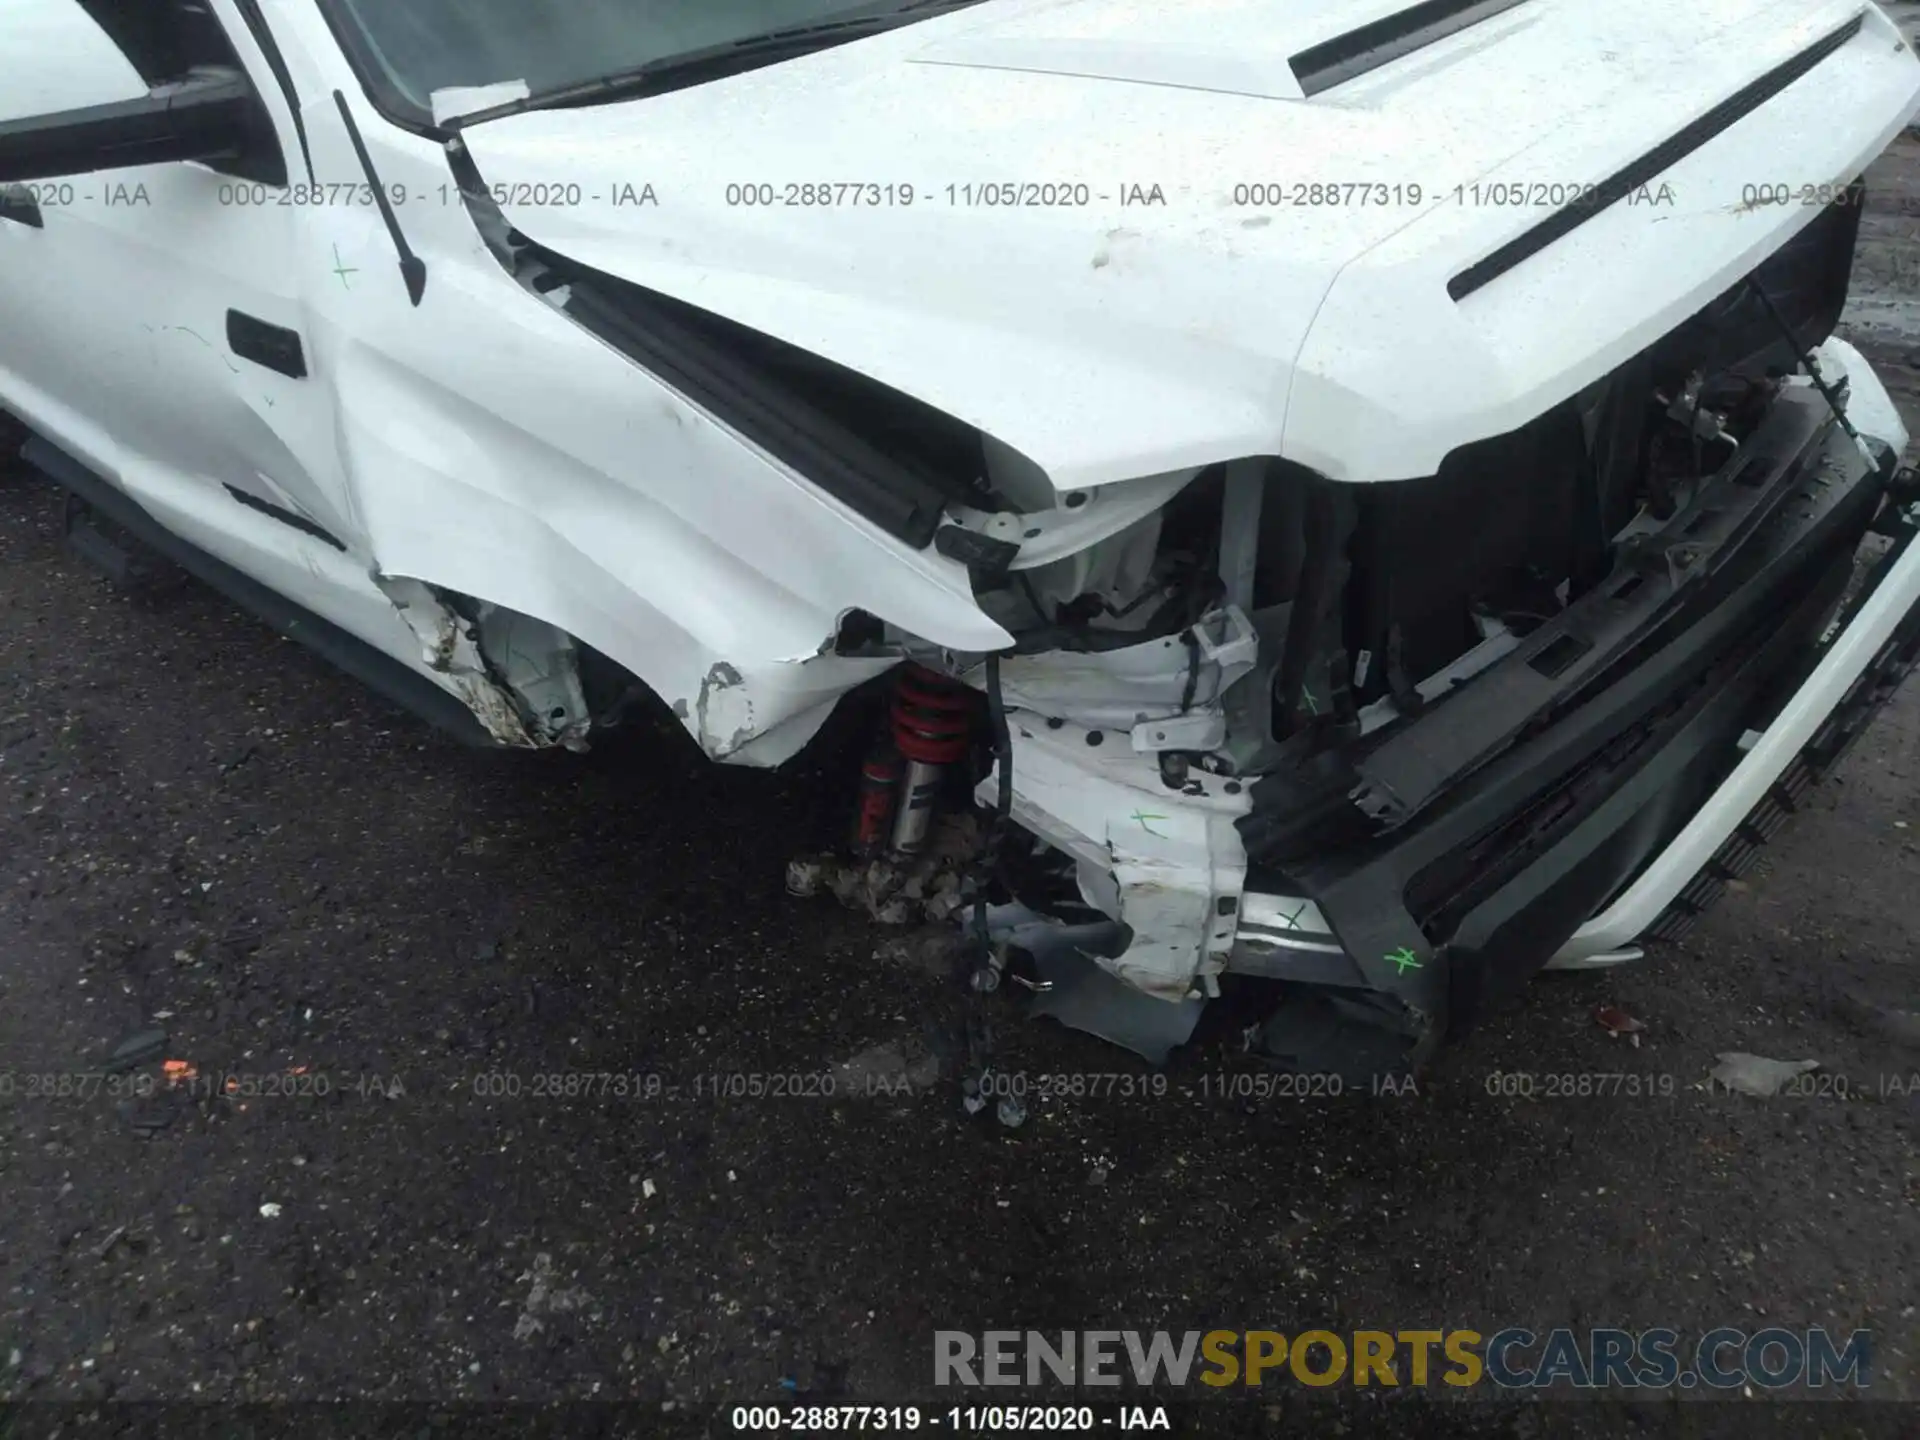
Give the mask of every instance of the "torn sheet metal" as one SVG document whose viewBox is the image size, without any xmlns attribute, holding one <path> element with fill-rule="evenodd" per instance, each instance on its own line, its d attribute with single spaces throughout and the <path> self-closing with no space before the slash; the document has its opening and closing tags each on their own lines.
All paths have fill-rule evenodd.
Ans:
<svg viewBox="0 0 1920 1440">
<path fill-rule="evenodd" d="M 1013 819 L 1077 860 L 1081 892 L 1088 903 L 1132 929 L 1132 941 L 1120 955 L 1100 958 L 1099 965 L 1162 1002 L 1181 1002 L 1207 977 L 1220 973 L 1232 948 L 1246 872 L 1245 852 L 1233 821 L 1249 807 L 1241 783 L 1201 772 L 1175 790 L 1163 781 L 1156 757 L 1137 755 L 1123 737 L 1016 709 L 1008 714 L 1015 780 Z M 976 792 L 982 803 L 992 804 L 997 781 L 990 774 Z"/>
<path fill-rule="evenodd" d="M 673 700 L 671 708 L 711 759 L 762 767 L 778 765 L 795 754 L 812 738 L 844 694 L 899 663 L 897 656 L 855 657 L 820 654 L 793 660 L 744 667 L 722 660 L 713 662 L 692 697 Z"/>
<path fill-rule="evenodd" d="M 1030 510 L 987 512 L 956 504 L 948 510 L 953 524 L 971 532 L 1020 546 L 1008 567 L 1017 573 L 1038 570 L 1084 551 L 1155 515 L 1200 472 L 1193 468 L 1075 492 L 1072 505 L 1056 503 L 1050 482 L 1039 495 L 1009 488 L 1007 469 L 991 465 L 996 452 L 1012 453 L 989 435 L 982 435 L 996 487 L 1011 499 L 1022 499 L 1033 506 Z"/>
<path fill-rule="evenodd" d="M 591 717 L 581 688 L 573 643 L 566 633 L 542 621 L 491 606 L 481 606 L 477 621 L 455 611 L 426 585 L 408 578 L 383 577 L 378 582 L 420 641 L 425 667 L 446 677 L 496 742 L 509 747 L 585 749 Z"/>
<path fill-rule="evenodd" d="M 528 721 L 529 731 L 549 743 L 584 750 L 591 718 L 580 680 L 576 647 L 570 636 L 553 625 L 495 606 L 483 606 L 478 623 L 478 651 L 512 691 Z"/>
<path fill-rule="evenodd" d="M 445 267 L 460 264 L 463 294 L 423 324 L 400 287 L 341 289 L 322 308 L 381 303 L 396 289 L 377 340 L 348 347 L 331 366 L 344 465 L 363 548 L 383 575 L 413 577 L 443 594 L 469 595 L 552 624 L 647 684 L 710 757 L 752 767 L 779 764 L 806 743 L 839 697 L 897 660 L 833 655 L 830 641 L 850 611 L 869 613 L 934 645 L 972 654 L 1009 646 L 1012 638 L 976 605 L 965 565 L 935 551 L 904 547 L 788 465 L 756 447 L 535 295 L 475 241 L 473 221 L 456 205 L 405 215 L 410 242 Z M 382 176 L 424 189 L 428 181 L 383 153 Z M 503 361 L 501 317 L 509 317 L 516 362 Z M 345 263 L 373 274 L 371 256 L 343 247 Z"/>
<path fill-rule="evenodd" d="M 1086 727 L 1119 732 L 1119 743 L 1142 753 L 1170 749 L 1208 750 L 1224 743 L 1226 723 L 1221 703 L 1226 692 L 1255 666 L 1260 639 L 1244 611 L 1229 605 L 1204 616 L 1185 637 L 1174 634 L 1130 646 L 1094 652 L 1059 651 L 1002 660 L 1001 688 L 1007 704 L 1045 717 L 1066 718 Z"/>
</svg>

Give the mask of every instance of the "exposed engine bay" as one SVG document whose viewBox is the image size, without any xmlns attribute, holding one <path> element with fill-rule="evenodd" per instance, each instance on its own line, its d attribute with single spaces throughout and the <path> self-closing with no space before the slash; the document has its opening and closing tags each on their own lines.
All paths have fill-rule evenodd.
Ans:
<svg viewBox="0 0 1920 1440">
<path fill-rule="evenodd" d="M 1518 430 L 1456 450 L 1431 477 L 1356 488 L 1274 459 L 1214 465 L 1185 478 L 1166 505 L 1075 554 L 1027 565 L 1017 540 L 1041 536 L 1018 512 L 968 514 L 972 551 L 980 604 L 1017 642 L 990 667 L 855 621 L 841 637 L 849 654 L 906 649 L 919 663 L 893 713 L 904 766 L 899 815 L 918 814 L 931 778 L 915 725 L 939 669 L 983 687 L 1010 741 L 991 749 L 978 797 L 1042 839 L 1014 882 L 1003 863 L 993 899 L 1078 925 L 1106 915 L 1120 927 L 1100 965 L 1186 1017 L 1234 970 L 1288 982 L 1291 999 L 1264 1040 L 1276 1059 L 1370 1073 L 1419 1062 L 1444 1033 L 1537 967 L 1633 879 L 1739 756 L 1736 742 L 1830 628 L 1895 471 L 1887 440 L 1868 438 L 1846 418 L 1857 353 L 1829 340 L 1843 301 L 1862 199 L 1858 184 L 1743 281 L 1633 360 Z M 1666 794 L 1580 885 L 1487 954 L 1472 949 L 1479 908 L 1620 790 L 1689 723 L 1701 732 L 1734 728 L 1651 787 Z M 863 784 L 861 855 L 912 856 L 911 830 L 883 835 L 872 780 L 889 774 L 886 744 Z M 990 985 L 1007 961 L 982 908 L 979 939 Z M 1913 623 L 1889 673 L 1914 660 Z M 1498 772 L 1527 756 L 1519 790 Z M 1505 802 L 1472 796 L 1505 783 Z M 1018 799 L 998 788 L 1010 764 Z"/>
</svg>

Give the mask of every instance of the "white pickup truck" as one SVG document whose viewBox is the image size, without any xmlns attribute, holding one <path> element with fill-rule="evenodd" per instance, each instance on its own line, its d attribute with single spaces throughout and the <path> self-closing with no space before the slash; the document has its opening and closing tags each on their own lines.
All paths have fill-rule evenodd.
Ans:
<svg viewBox="0 0 1920 1440">
<path fill-rule="evenodd" d="M 72 514 L 127 528 L 414 709 L 489 745 L 580 746 L 637 690 L 651 691 L 717 762 L 775 765 L 802 748 L 842 696 L 909 659 L 984 689 L 1005 726 L 980 793 L 1057 854 L 1080 899 L 1126 927 L 1105 969 L 1139 993 L 1178 1003 L 1238 971 L 1290 982 L 1301 999 L 1269 1048 L 1320 1065 L 1330 1049 L 1414 1064 L 1494 993 L 1548 963 L 1601 963 L 1698 912 L 1920 656 L 1920 551 L 1906 433 L 1874 371 L 1832 331 L 1845 299 L 1866 168 L 1915 113 L 1920 63 L 1884 12 L 1859 0 L 699 0 L 0 0 L 0 402 L 31 429 L 27 458 L 74 494 Z"/>
</svg>

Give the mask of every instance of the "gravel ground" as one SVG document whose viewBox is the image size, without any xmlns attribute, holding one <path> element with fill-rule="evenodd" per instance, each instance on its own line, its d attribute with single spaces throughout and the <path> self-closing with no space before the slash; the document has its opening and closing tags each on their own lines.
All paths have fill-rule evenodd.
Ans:
<svg viewBox="0 0 1920 1440">
<path fill-rule="evenodd" d="M 1875 1332 L 1874 1395 L 1908 1405 L 1850 1406 L 1849 1423 L 1912 1432 L 1920 1390 L 1919 1100 L 1920 1020 L 1912 1013 L 1920 858 L 1920 694 L 1910 685 L 1762 863 L 1685 944 L 1603 975 L 1549 976 L 1442 1059 L 1414 1097 L 1301 1101 L 1216 1099 L 1212 1052 L 1177 1066 L 1163 1096 L 1054 1099 L 1015 1132 L 963 1118 L 950 1085 L 872 1098 L 718 1098 L 690 1093 L 714 1074 L 814 1075 L 890 1041 L 910 1050 L 953 1001 L 935 966 L 852 915 L 782 893 L 784 860 L 832 817 L 831 756 L 779 776 L 714 769 L 663 732 L 588 757 L 475 755 L 443 742 L 189 580 L 164 573 L 131 593 L 108 584 L 62 548 L 57 496 L 17 473 L 0 479 L 0 1062 L 15 1077 L 94 1071 L 117 1041 L 152 1026 L 168 1037 L 136 1074 L 185 1060 L 200 1079 L 127 1105 L 108 1093 L 0 1098 L 0 1399 L 643 1401 L 649 1410 L 781 1401 L 783 1379 L 858 1402 L 929 1400 L 935 1329 L 1674 1326 L 1822 1325 Z M 1524 1434 L 1596 1409 L 1309 1395 L 1194 1401 L 1187 1421 L 1241 1426 L 1461 1419 Z M 1920 259 L 1920 140 L 1878 168 L 1864 299 Z M 1852 1090 L 1749 1100 L 1700 1086 L 1719 1050 L 1818 1060 Z M 1092 1039 L 1008 1018 L 1000 1039 L 1007 1070 L 1147 1073 Z M 1630 1072 L 1670 1094 L 1529 1100 L 1488 1093 L 1496 1073 Z M 1868 336 L 1920 432 L 1920 337 L 1893 327 Z M 539 1075 L 630 1075 L 632 1094 L 534 1094 Z M 1703 1408 L 1670 1395 L 1634 1410 L 1635 1429 L 1700 1424 Z M 1594 1023 L 1603 1002 L 1647 1022 L 1637 1049 Z"/>
</svg>

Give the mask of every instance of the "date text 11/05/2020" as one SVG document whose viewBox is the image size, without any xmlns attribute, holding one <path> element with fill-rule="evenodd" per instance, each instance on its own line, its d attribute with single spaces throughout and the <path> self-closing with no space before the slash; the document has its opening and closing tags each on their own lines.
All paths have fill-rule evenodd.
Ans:
<svg viewBox="0 0 1920 1440">
<path fill-rule="evenodd" d="M 727 1417 L 731 1430 L 818 1433 L 822 1431 L 893 1431 L 943 1430 L 959 1433 L 1070 1433 L 1114 1430 L 1170 1433 L 1176 1425 L 1165 1405 L 951 1405 L 946 1407 L 907 1405 L 797 1404 L 786 1407 L 767 1405 L 733 1406 Z"/>
</svg>

